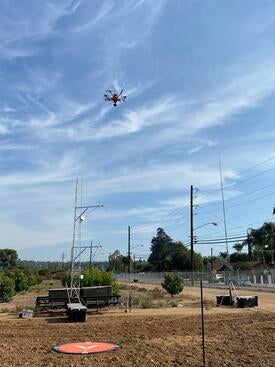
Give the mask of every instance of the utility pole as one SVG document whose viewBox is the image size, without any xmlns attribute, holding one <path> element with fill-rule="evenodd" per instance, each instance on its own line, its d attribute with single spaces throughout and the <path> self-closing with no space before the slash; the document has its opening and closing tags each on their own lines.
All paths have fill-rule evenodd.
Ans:
<svg viewBox="0 0 275 367">
<path fill-rule="evenodd" d="M 63 251 L 61 259 L 61 264 L 62 262 L 61 267 L 62 271 L 64 271 L 64 266 L 65 254 Z"/>
<path fill-rule="evenodd" d="M 191 273 L 192 271 L 191 279 L 192 287 L 194 284 L 194 256 L 193 249 L 194 241 L 193 230 L 194 232 L 193 225 L 193 185 L 191 185 L 190 188 L 190 230 L 191 254 Z"/>
<path fill-rule="evenodd" d="M 129 279 L 130 281 L 131 265 L 131 229 L 129 225 L 128 228 L 128 269 Z"/>
<path fill-rule="evenodd" d="M 251 243 L 251 239 L 249 231 L 249 228 L 247 231 L 247 236 L 248 252 L 250 261 L 252 261 L 252 254 Z"/>
<path fill-rule="evenodd" d="M 211 272 L 213 272 L 213 248 L 211 248 Z"/>
</svg>

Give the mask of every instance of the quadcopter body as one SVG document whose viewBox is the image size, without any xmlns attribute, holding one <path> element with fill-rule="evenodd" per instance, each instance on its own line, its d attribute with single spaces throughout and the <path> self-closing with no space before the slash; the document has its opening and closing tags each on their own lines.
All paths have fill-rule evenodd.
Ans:
<svg viewBox="0 0 275 367">
<path fill-rule="evenodd" d="M 118 103 L 125 102 L 127 96 L 123 95 L 125 96 L 122 95 L 123 91 L 123 88 L 119 94 L 110 90 L 106 90 L 106 94 L 104 94 L 105 101 L 112 102 L 114 107 L 116 107 Z"/>
</svg>

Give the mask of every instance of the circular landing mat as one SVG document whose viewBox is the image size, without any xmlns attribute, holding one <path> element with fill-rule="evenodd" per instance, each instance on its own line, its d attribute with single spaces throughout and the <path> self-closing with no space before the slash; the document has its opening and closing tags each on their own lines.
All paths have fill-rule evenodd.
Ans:
<svg viewBox="0 0 275 367">
<path fill-rule="evenodd" d="M 118 345 L 113 343 L 99 342 L 74 342 L 72 343 L 68 343 L 60 345 L 53 347 L 53 350 L 57 352 L 65 353 L 70 354 L 88 354 L 105 352 L 114 351 L 120 348 L 119 347 Z"/>
</svg>

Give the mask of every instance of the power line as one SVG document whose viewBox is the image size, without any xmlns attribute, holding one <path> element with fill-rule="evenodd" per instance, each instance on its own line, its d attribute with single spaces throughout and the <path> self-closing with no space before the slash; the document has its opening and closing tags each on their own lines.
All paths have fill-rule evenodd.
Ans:
<svg viewBox="0 0 275 367">
<path fill-rule="evenodd" d="M 273 156 L 249 168 L 238 173 L 238 175 L 243 175 L 241 174 L 246 173 L 258 167 L 259 167 L 272 160 L 275 158 L 275 156 Z M 261 172 L 260 174 L 267 172 L 268 171 L 275 168 L 275 167 L 273 167 Z M 253 178 L 258 176 L 259 174 L 258 174 L 254 176 L 251 176 L 247 179 L 245 180 L 249 180 Z M 210 193 L 214 193 L 220 191 L 220 187 L 219 189 L 216 189 Z M 207 187 L 210 188 L 212 188 L 210 187 L 216 188 L 217 184 Z M 239 181 L 238 181 L 237 185 L 239 182 L 243 182 L 243 180 Z M 236 185 L 236 183 L 233 183 L 233 185 Z"/>
<path fill-rule="evenodd" d="M 203 238 L 199 240 L 202 241 L 209 241 L 207 242 L 216 241 L 220 241 L 220 240 L 222 241 L 226 239 L 225 237 L 221 238 Z M 247 238 L 247 235 L 242 235 L 240 236 L 234 236 L 226 237 L 230 240 L 235 239 Z"/>
<path fill-rule="evenodd" d="M 245 201 L 235 204 L 228 206 L 227 209 L 230 209 L 239 206 L 245 205 L 249 203 L 257 201 L 267 197 L 271 196 L 275 194 L 275 192 L 272 192 L 257 198 Z M 200 214 L 205 214 L 212 213 L 218 211 L 215 209 L 211 210 L 209 210 L 200 212 Z"/>
<path fill-rule="evenodd" d="M 265 222 L 267 222 L 271 221 L 271 222 L 275 219 L 273 218 L 269 218 L 271 219 L 266 219 L 259 221 L 251 223 L 248 223 L 244 225 L 238 226 L 236 226 L 232 228 L 233 230 L 239 228 L 248 227 L 248 228 L 253 225 Z M 218 234 L 222 232 L 223 231 L 217 231 L 211 234 L 215 235 L 213 234 Z"/>
<path fill-rule="evenodd" d="M 244 205 L 248 203 L 257 201 L 262 199 L 266 197 L 268 197 L 275 194 L 275 192 L 273 192 L 268 194 L 267 194 L 258 198 L 252 199 L 247 201 L 232 205 L 227 207 L 228 209 L 239 206 Z"/>
<path fill-rule="evenodd" d="M 274 183 L 267 185 L 252 191 L 247 193 L 242 193 L 236 196 L 226 199 L 225 198 L 225 202 L 226 202 L 238 199 L 238 198 L 251 195 L 257 192 L 264 190 L 269 187 L 275 186 L 275 183 Z M 203 196 L 207 197 L 213 201 L 202 205 L 206 206 L 217 205 L 218 203 L 218 199 L 214 198 L 211 198 L 209 194 L 204 194 L 203 192 Z"/>
</svg>

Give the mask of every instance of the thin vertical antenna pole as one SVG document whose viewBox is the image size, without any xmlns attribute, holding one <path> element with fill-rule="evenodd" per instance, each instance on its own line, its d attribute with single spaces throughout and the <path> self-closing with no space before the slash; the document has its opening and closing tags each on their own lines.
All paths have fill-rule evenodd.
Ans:
<svg viewBox="0 0 275 367">
<path fill-rule="evenodd" d="M 201 326 L 202 344 L 202 356 L 203 362 L 202 367 L 205 367 L 205 339 L 204 322 L 204 315 L 203 298 L 203 292 L 202 281 L 202 277 L 201 275 L 200 285 L 201 303 Z"/>
<path fill-rule="evenodd" d="M 92 268 L 92 255 L 93 241 L 91 241 L 90 250 L 90 268 Z"/>
<path fill-rule="evenodd" d="M 230 259 L 228 245 L 227 225 L 226 222 L 226 215 L 224 199 L 224 193 L 223 180 L 222 169 L 221 160 L 221 156 L 219 152 L 219 163 L 220 179 L 221 191 L 222 199 L 223 213 L 224 229 L 226 246 L 227 260 L 228 263 L 230 263 Z"/>
<path fill-rule="evenodd" d="M 191 270 L 192 274 L 191 277 L 191 281 L 192 287 L 194 284 L 194 251 L 193 247 L 194 241 L 193 231 L 194 233 L 193 226 L 193 185 L 191 185 L 190 188 L 190 234 L 191 248 L 190 246 L 191 254 Z"/>
<path fill-rule="evenodd" d="M 128 267 L 129 283 L 130 287 L 129 292 L 129 300 L 128 304 L 129 308 L 129 311 L 131 311 L 132 305 L 132 299 L 131 282 L 130 284 L 131 278 L 131 228 L 132 227 L 128 226 Z"/>
<path fill-rule="evenodd" d="M 82 230 L 81 219 L 80 217 L 78 229 L 79 233 L 78 246 L 81 247 L 82 241 Z M 79 203 L 81 208 L 83 205 L 83 199 L 82 201 L 83 193 L 83 181 L 81 177 L 80 184 L 80 192 Z M 79 277 L 81 274 L 81 250 L 79 253 L 79 268 L 78 266 L 79 273 Z"/>
<path fill-rule="evenodd" d="M 76 181 L 75 198 L 74 214 L 74 218 L 73 235 L 73 240 L 71 252 L 71 274 L 70 285 L 70 289 L 72 289 L 73 285 L 73 268 L 74 252 L 75 242 L 76 224 L 77 205 L 78 187 L 78 177 Z"/>
</svg>

